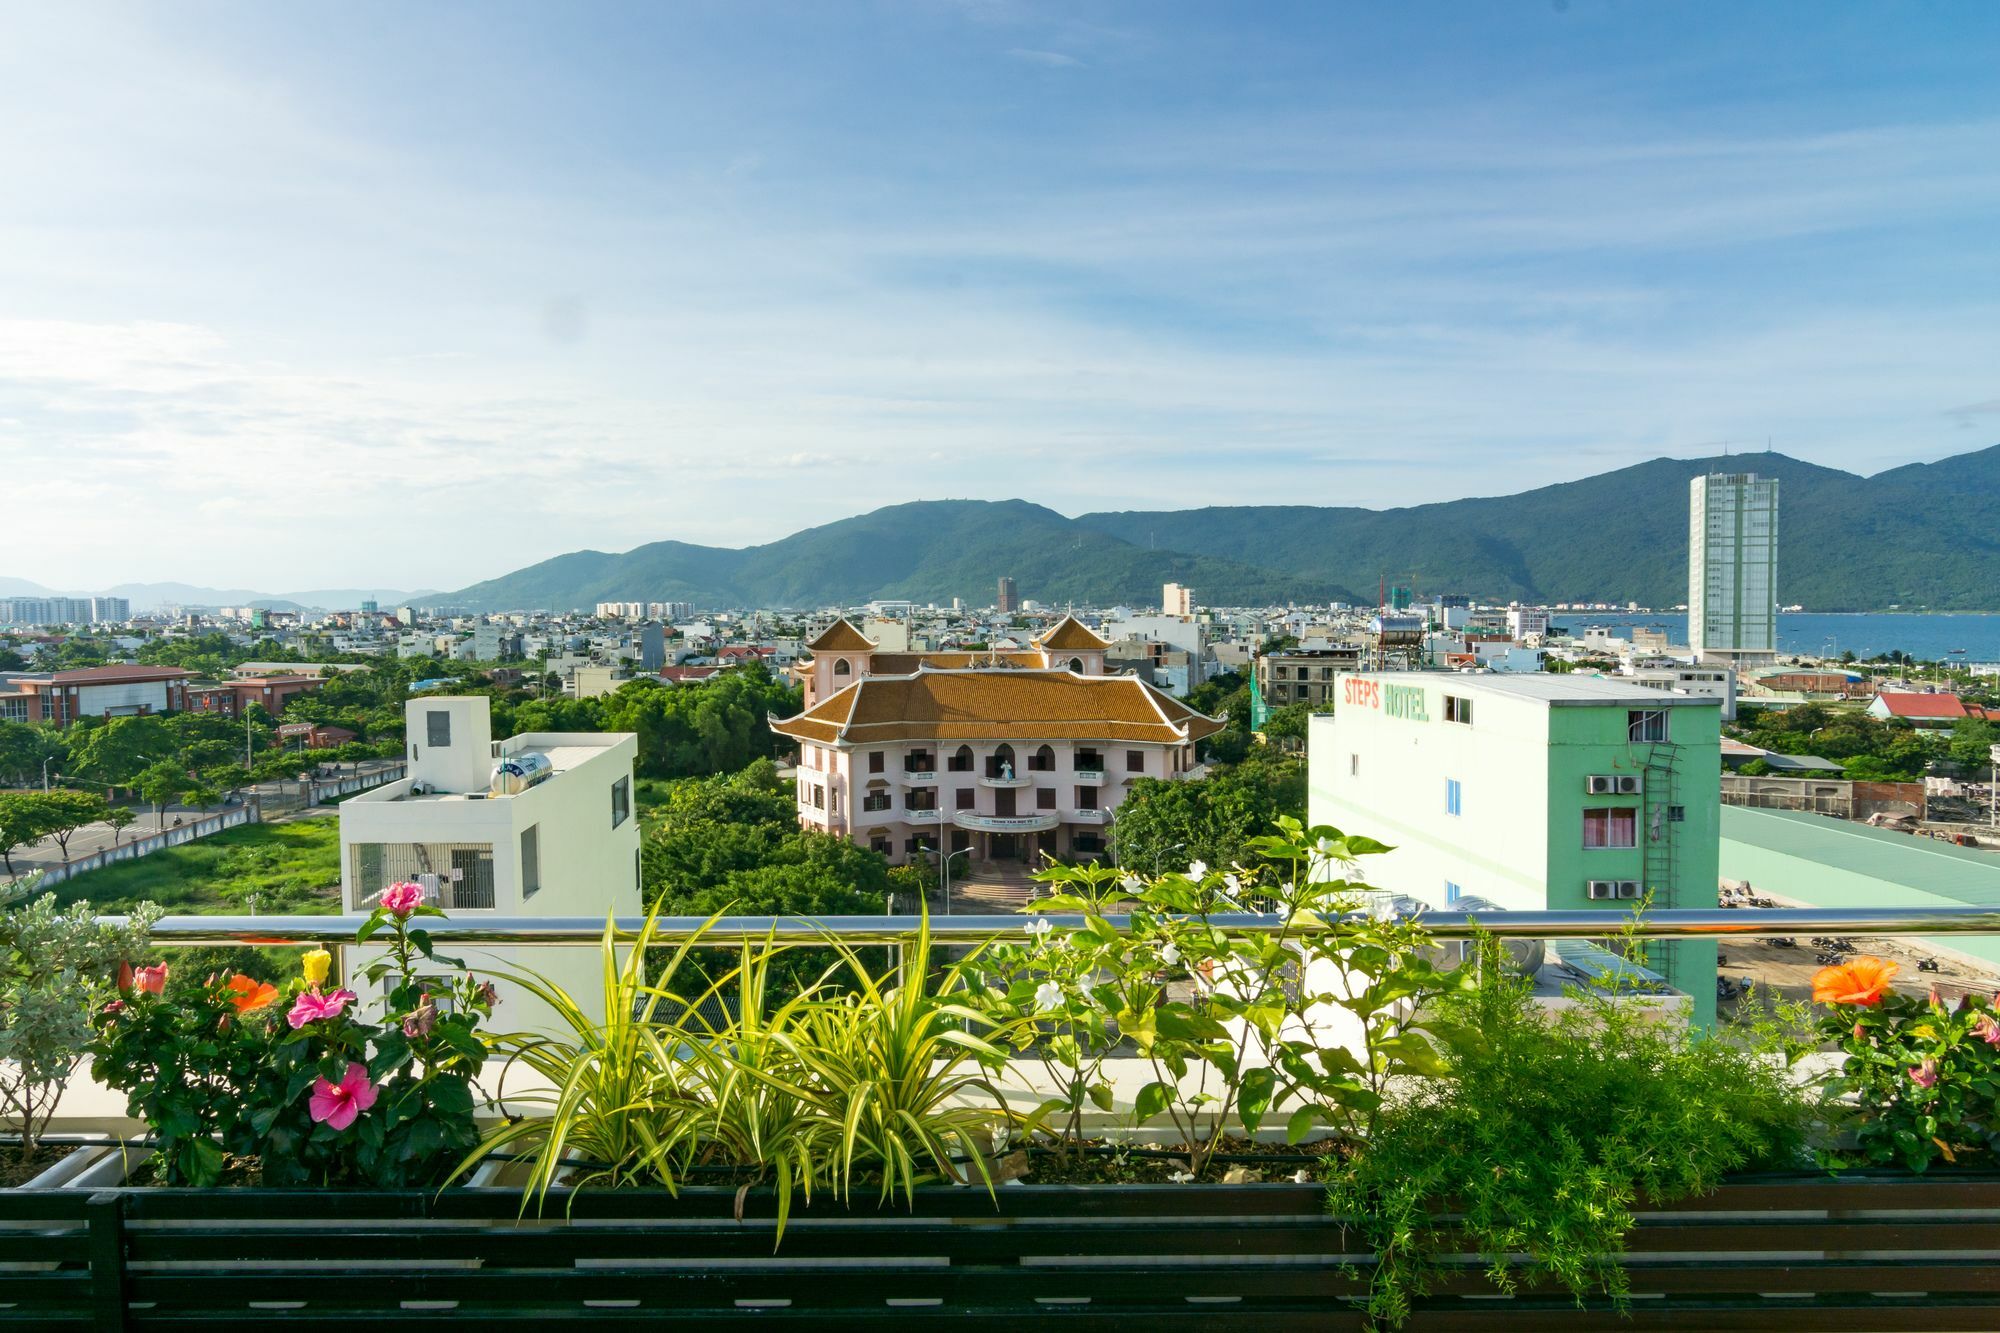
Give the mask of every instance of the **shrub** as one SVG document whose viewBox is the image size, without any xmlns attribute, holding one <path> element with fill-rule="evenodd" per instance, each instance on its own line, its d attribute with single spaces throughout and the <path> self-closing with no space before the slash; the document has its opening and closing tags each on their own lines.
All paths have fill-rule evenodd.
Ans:
<svg viewBox="0 0 2000 1333">
<path fill-rule="evenodd" d="M 1246 844 L 1257 864 L 1224 871 L 1197 863 L 1150 880 L 1104 867 L 1058 867 L 1037 876 L 1058 892 L 1031 905 L 1036 912 L 1080 912 L 1084 924 L 1071 929 L 1031 921 L 1028 946 L 998 944 L 980 966 L 987 1012 L 1041 1046 L 1059 1093 L 1035 1123 L 1057 1116 L 1066 1148 L 1079 1136 L 1086 1100 L 1109 1112 L 1114 1104 L 1101 1065 L 1119 1041 L 1131 1041 L 1156 1076 L 1136 1093 L 1133 1117 L 1138 1125 L 1164 1116 L 1188 1148 L 1190 1172 L 1204 1173 L 1233 1124 L 1254 1135 L 1273 1106 L 1292 1100 L 1286 1135 L 1294 1143 L 1324 1125 L 1365 1141 L 1392 1080 L 1439 1068 L 1420 1010 L 1424 999 L 1457 981 L 1426 959 L 1424 927 L 1370 914 L 1355 870 L 1362 857 L 1389 850 L 1380 842 L 1280 816 L 1276 834 Z M 1280 914 L 1282 927 L 1267 934 L 1233 930 L 1217 918 L 1260 908 Z M 1196 983 L 1194 1000 L 1172 999 L 1168 985 L 1182 976 Z M 1129 934 L 1104 919 L 1108 909 L 1129 906 Z"/>
<path fill-rule="evenodd" d="M 0 892 L 0 1116 L 20 1135 L 22 1160 L 35 1158 L 40 1140 L 88 1046 L 93 1012 L 112 997 L 119 967 L 144 948 L 148 930 L 160 911 L 151 904 L 139 904 L 121 927 L 98 925 L 87 902 L 59 909 L 53 894 L 32 895 L 33 880 Z"/>
<path fill-rule="evenodd" d="M 1991 999 L 1967 997 L 1947 1006 L 1933 992 L 1927 999 L 1894 992 L 1890 983 L 1898 965 L 1865 955 L 1842 965 L 1823 968 L 1814 978 L 1814 1000 L 1828 1006 L 1822 1028 L 1844 1057 L 1831 1089 L 1853 1098 L 1854 1148 L 1825 1154 L 1833 1165 L 1897 1165 L 1919 1173 L 1940 1159 L 1954 1163 L 1966 1152 L 2000 1153 L 2000 1018 Z"/>
<path fill-rule="evenodd" d="M 421 888 L 404 883 L 384 891 L 382 903 L 357 933 L 357 944 L 389 931 L 387 956 L 364 967 L 358 983 L 371 992 L 391 978 L 380 1023 L 365 1020 L 357 992 L 337 984 L 325 950 L 305 954 L 300 974 L 279 987 L 245 974 L 192 981 L 162 964 L 138 974 L 135 984 L 100 1013 L 93 1048 L 99 1078 L 127 1093 L 129 1113 L 145 1118 L 156 1139 L 164 1184 L 216 1184 L 228 1153 L 259 1157 L 265 1184 L 399 1187 L 436 1182 L 478 1139 L 471 1086 L 487 1055 L 478 1024 L 491 1011 L 492 989 L 463 973 L 445 982 L 417 975 L 419 956 L 463 968 L 434 954 L 428 933 L 412 922 L 442 913 L 421 903 Z"/>
<path fill-rule="evenodd" d="M 1330 1204 L 1376 1252 L 1368 1306 L 1371 1316 L 1393 1326 L 1428 1288 L 1436 1251 L 1476 1251 L 1489 1260 L 1492 1284 L 1510 1292 L 1518 1280 L 1558 1282 L 1579 1297 L 1599 1291 L 1622 1303 L 1628 1287 L 1619 1258 L 1637 1197 L 1669 1200 L 1709 1192 L 1726 1171 L 1800 1163 L 1817 1100 L 1790 1077 L 1790 1064 L 1806 1050 L 1801 1013 L 1787 1009 L 1766 1026 L 1733 1037 L 1692 1032 L 1615 983 L 1607 990 L 1571 991 L 1571 1007 L 1550 1012 L 1533 999 L 1528 981 L 1508 976 L 1491 941 L 1481 944 L 1476 987 L 1440 998 L 1435 1007 L 1447 1059 L 1446 1077 L 1424 1081 L 1388 1108 L 1365 1150 L 1339 1168 L 1330 1184 Z M 1436 1219 L 1458 1213 L 1456 1232 Z"/>
</svg>

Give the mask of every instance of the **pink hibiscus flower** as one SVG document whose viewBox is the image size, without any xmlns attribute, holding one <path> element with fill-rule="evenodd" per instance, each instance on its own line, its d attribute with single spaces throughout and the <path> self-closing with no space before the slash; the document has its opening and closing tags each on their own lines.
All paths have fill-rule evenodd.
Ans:
<svg viewBox="0 0 2000 1333">
<path fill-rule="evenodd" d="M 301 992 L 287 1016 L 288 1024 L 296 1030 L 308 1023 L 322 1019 L 339 1018 L 348 1006 L 359 998 L 353 991 L 342 988 L 325 995 L 312 991 Z"/>
<path fill-rule="evenodd" d="M 340 1083 L 332 1083 L 322 1076 L 315 1082 L 310 1101 L 310 1116 L 316 1122 L 325 1123 L 337 1131 L 343 1131 L 352 1125 L 360 1113 L 373 1106 L 377 1098 L 377 1088 L 368 1079 L 365 1067 L 359 1063 L 350 1063 Z"/>
<path fill-rule="evenodd" d="M 422 904 L 425 892 L 421 885 L 413 882 L 400 882 L 385 888 L 379 897 L 380 905 L 397 917 L 406 917 Z"/>
<path fill-rule="evenodd" d="M 137 969 L 134 975 L 134 984 L 139 992 L 159 995 L 163 993 L 169 972 L 168 965 L 162 963 L 156 965 Z"/>
</svg>

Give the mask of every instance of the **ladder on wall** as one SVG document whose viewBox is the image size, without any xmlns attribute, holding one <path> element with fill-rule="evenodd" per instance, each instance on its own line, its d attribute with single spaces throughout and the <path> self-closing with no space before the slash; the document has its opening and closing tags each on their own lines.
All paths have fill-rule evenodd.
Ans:
<svg viewBox="0 0 2000 1333">
<path fill-rule="evenodd" d="M 1678 764 L 1678 746 L 1668 742 L 1651 742 L 1643 767 L 1642 826 L 1640 833 L 1643 849 L 1643 880 L 1646 891 L 1653 894 L 1653 906 L 1668 908 L 1682 906 L 1675 900 L 1675 868 L 1674 848 L 1678 839 L 1671 814 L 1677 803 L 1676 773 Z"/>
</svg>

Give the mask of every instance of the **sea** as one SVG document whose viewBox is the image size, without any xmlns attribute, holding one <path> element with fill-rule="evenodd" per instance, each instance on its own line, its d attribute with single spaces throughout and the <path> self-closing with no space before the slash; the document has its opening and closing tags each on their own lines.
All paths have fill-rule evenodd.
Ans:
<svg viewBox="0 0 2000 1333">
<path fill-rule="evenodd" d="M 1833 658 L 1848 650 L 1863 659 L 1899 650 L 1921 660 L 1943 660 L 1953 662 L 2000 662 L 2000 613 L 1924 614 L 1900 613 L 1779 613 L 1777 621 L 1780 652 Z M 1589 626 L 1664 628 L 1671 643 L 1687 643 L 1685 613 L 1631 614 L 1557 612 L 1551 622 L 1578 638 Z"/>
</svg>

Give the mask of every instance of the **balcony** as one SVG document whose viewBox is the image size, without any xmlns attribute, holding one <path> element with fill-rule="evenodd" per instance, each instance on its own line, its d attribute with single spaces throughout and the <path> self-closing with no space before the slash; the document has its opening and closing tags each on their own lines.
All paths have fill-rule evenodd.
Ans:
<svg viewBox="0 0 2000 1333">
<path fill-rule="evenodd" d="M 899 781 L 905 786 L 933 786 L 937 783 L 938 775 L 935 771 L 924 771 L 906 770 L 901 775 Z"/>
<path fill-rule="evenodd" d="M 1017 773 L 1011 777 L 1005 777 L 994 775 L 984 775 L 979 778 L 979 785 L 993 789 L 1016 789 L 1030 787 L 1035 779 L 1029 774 Z"/>
<path fill-rule="evenodd" d="M 903 821 L 914 824 L 933 824 L 939 822 L 940 812 L 934 809 L 906 809 L 902 815 Z"/>
<path fill-rule="evenodd" d="M 1068 817 L 1071 822 L 1081 824 L 1102 825 L 1108 822 L 1109 811 L 1098 808 L 1080 808 L 1073 811 Z"/>
<path fill-rule="evenodd" d="M 1045 812 L 1032 815 L 1007 817 L 982 815 L 968 811 L 955 811 L 952 820 L 957 827 L 968 830 L 1001 833 L 1032 833 L 1054 829 L 1059 822 L 1059 816 L 1053 812 Z"/>
<path fill-rule="evenodd" d="M 1104 769 L 1100 768 L 1076 769 L 1073 776 L 1075 782 L 1088 785 L 1099 785 L 1105 781 L 1106 773 Z"/>
</svg>

